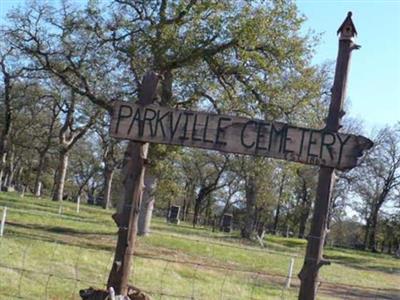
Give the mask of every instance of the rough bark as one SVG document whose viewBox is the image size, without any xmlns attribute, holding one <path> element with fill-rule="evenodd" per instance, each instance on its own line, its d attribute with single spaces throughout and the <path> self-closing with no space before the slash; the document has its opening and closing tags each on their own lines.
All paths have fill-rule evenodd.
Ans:
<svg viewBox="0 0 400 300">
<path fill-rule="evenodd" d="M 368 246 L 368 242 L 370 227 L 370 218 L 369 216 L 366 220 L 365 230 L 364 234 L 363 245 L 364 250 L 367 250 Z"/>
<path fill-rule="evenodd" d="M 200 189 L 200 190 L 197 197 L 196 197 L 194 209 L 193 221 L 192 223 L 193 227 L 196 227 L 197 223 L 198 225 L 200 210 L 202 201 L 206 196 L 206 189 L 203 185 Z"/>
<path fill-rule="evenodd" d="M 134 253 L 137 234 L 137 227 L 140 207 L 144 183 L 144 178 L 149 144 L 138 143 L 130 141 L 125 153 L 122 167 L 123 181 L 123 202 L 122 206 L 117 214 L 112 215 L 118 227 L 118 237 L 113 264 L 108 278 L 107 287 L 114 287 L 116 294 L 127 296 L 128 290 L 128 282 L 131 271 L 132 261 L 132 257 Z M 156 94 L 156 90 L 158 82 L 158 76 L 154 73 L 147 73 L 144 78 L 140 89 L 139 102 L 144 105 L 152 103 Z"/>
<path fill-rule="evenodd" d="M 59 160 L 54 182 L 55 182 L 54 191 L 52 199 L 54 201 L 62 201 L 63 199 L 64 188 L 68 165 L 68 153 L 66 150 L 62 149 L 59 154 Z"/>
<path fill-rule="evenodd" d="M 193 221 L 193 227 L 197 226 L 199 216 L 201 212 L 201 206 L 204 200 L 208 197 L 215 191 L 227 185 L 225 183 L 218 185 L 220 179 L 226 167 L 228 162 L 228 158 L 226 156 L 223 164 L 219 166 L 215 163 L 214 165 L 216 172 L 215 176 L 210 182 L 209 179 L 212 175 L 208 175 L 208 176 L 204 178 L 199 191 L 196 198 L 195 203 Z M 198 172 L 201 172 L 200 168 Z"/>
<path fill-rule="evenodd" d="M 144 189 L 142 199 L 139 216 L 138 231 L 138 235 L 143 236 L 147 236 L 150 232 L 150 226 L 154 204 L 155 200 L 153 196 L 153 190 L 155 186 L 155 177 L 146 175 L 144 179 Z"/>
<path fill-rule="evenodd" d="M 76 128 L 76 124 L 74 116 L 76 111 L 76 101 L 77 101 L 75 93 L 71 90 L 71 95 L 68 102 L 63 103 L 67 108 L 65 114 L 65 118 L 62 126 L 58 134 L 59 138 L 59 164 L 55 175 L 53 195 L 53 201 L 61 201 L 63 197 L 65 181 L 68 164 L 68 156 L 69 152 L 76 143 L 85 135 L 88 130 L 92 127 L 100 113 L 100 110 L 98 110 L 92 115 L 90 117 L 86 124 L 85 124 Z"/>
<path fill-rule="evenodd" d="M 7 70 L 5 59 L 6 55 L 1 57 L 0 64 L 1 70 L 3 77 L 4 91 L 3 99 L 4 97 L 4 122 L 2 128 L 0 139 L 0 187 L 2 187 L 4 183 L 2 179 L 4 175 L 4 170 L 6 166 L 6 161 L 7 153 L 9 148 L 10 140 L 10 136 L 12 128 L 12 118 L 11 99 L 12 81 L 13 77 Z"/>
<path fill-rule="evenodd" d="M 195 192 L 194 191 L 194 186 L 192 178 L 188 178 L 186 179 L 185 188 L 185 196 L 183 200 L 182 213 L 182 221 L 183 221 L 187 220 L 189 211 L 191 204 L 192 200 L 194 197 Z"/>
<path fill-rule="evenodd" d="M 0 169 L 0 190 L 1 192 L 1 188 L 3 184 L 3 177 L 4 173 L 2 169 Z"/>
<path fill-rule="evenodd" d="M 368 249 L 372 251 L 373 252 L 377 252 L 376 243 L 376 235 L 378 219 L 378 213 L 379 207 L 375 207 L 372 212 L 370 219 L 370 224 L 368 235 Z"/>
<path fill-rule="evenodd" d="M 36 147 L 39 157 L 39 161 L 38 166 L 36 171 L 34 187 L 34 194 L 37 198 L 41 196 L 41 188 L 42 190 L 41 178 L 44 171 L 46 154 L 47 154 L 51 146 L 56 122 L 61 110 L 58 102 L 54 97 L 51 109 L 51 119 L 50 119 L 46 138 L 44 141 L 42 146 Z"/>
<path fill-rule="evenodd" d="M 280 201 L 280 197 L 278 197 L 278 201 L 275 214 L 273 226 L 273 234 L 276 235 L 277 233 L 277 229 L 279 221 L 280 211 L 281 205 Z"/>
<path fill-rule="evenodd" d="M 4 182 L 3 186 L 5 186 L 7 188 L 13 185 L 13 181 L 16 168 L 15 157 L 14 148 L 13 145 L 8 153 L 7 158 L 6 177 L 5 175 L 6 180 Z"/>
<path fill-rule="evenodd" d="M 254 177 L 251 177 L 247 180 L 245 189 L 246 197 L 246 212 L 245 217 L 244 224 L 241 231 L 241 237 L 244 238 L 250 239 L 251 235 L 253 231 L 253 222 L 255 210 L 256 201 L 257 193 L 257 184 Z"/>
<path fill-rule="evenodd" d="M 307 221 L 311 210 L 311 202 L 309 198 L 307 188 L 306 182 L 303 178 L 301 201 L 302 199 L 301 206 L 301 210 L 299 224 L 299 232 L 298 237 L 300 238 L 304 238 Z"/>
<path fill-rule="evenodd" d="M 43 173 L 44 167 L 45 155 L 46 153 L 41 152 L 39 155 L 39 161 L 38 166 L 36 171 L 34 187 L 34 194 L 36 197 L 40 197 L 41 195 L 41 177 Z"/>
<path fill-rule="evenodd" d="M 114 169 L 110 167 L 106 164 L 103 176 L 104 176 L 104 180 L 103 197 L 103 208 L 105 209 L 109 209 L 111 206 L 111 194 L 112 182 L 114 173 Z"/>
<path fill-rule="evenodd" d="M 278 196 L 278 201 L 276 209 L 274 221 L 273 228 L 273 234 L 276 234 L 279 222 L 279 218 L 280 214 L 281 204 L 283 192 L 283 189 L 286 178 L 286 174 L 283 174 L 280 182 Z"/>
<path fill-rule="evenodd" d="M 185 216 L 185 212 L 187 205 L 187 201 L 186 196 L 183 200 L 182 213 L 182 217 L 181 215 L 182 221 L 185 221 L 186 220 Z"/>
</svg>

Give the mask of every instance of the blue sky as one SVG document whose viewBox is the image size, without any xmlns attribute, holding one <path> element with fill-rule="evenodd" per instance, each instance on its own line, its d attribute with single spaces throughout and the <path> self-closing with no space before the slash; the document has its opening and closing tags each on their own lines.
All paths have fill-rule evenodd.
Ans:
<svg viewBox="0 0 400 300">
<path fill-rule="evenodd" d="M 387 1 L 383 0 L 375 1 L 306 0 L 298 0 L 297 4 L 300 11 L 305 14 L 308 19 L 305 28 L 312 29 L 319 33 L 324 33 L 320 44 L 316 50 L 315 62 L 320 63 L 326 60 L 336 60 L 338 41 L 336 35 L 336 31 L 346 16 L 348 11 L 353 11 L 353 20 L 358 32 L 357 43 L 363 48 L 353 52 L 348 85 L 348 99 L 351 104 L 349 114 L 363 120 L 369 129 L 395 123 L 400 120 L 400 1 Z"/>
<path fill-rule="evenodd" d="M 332 61 L 336 60 L 338 41 L 336 31 L 346 16 L 348 11 L 353 11 L 353 20 L 358 32 L 357 43 L 363 47 L 359 50 L 353 52 L 348 88 L 348 100 L 351 104 L 349 114 L 364 121 L 367 129 L 377 128 L 400 121 L 400 0 L 379 0 L 375 1 L 369 0 L 350 1 L 344 0 L 297 0 L 298 9 L 309 19 L 305 22 L 304 30 L 312 29 L 317 33 L 323 33 L 320 44 L 317 48 L 314 63 L 321 63 L 328 60 Z M 0 0 L 0 18 L 4 17 L 6 12 L 13 6 L 23 3 L 25 0 Z M 84 0 L 75 0 L 79 2 Z"/>
</svg>

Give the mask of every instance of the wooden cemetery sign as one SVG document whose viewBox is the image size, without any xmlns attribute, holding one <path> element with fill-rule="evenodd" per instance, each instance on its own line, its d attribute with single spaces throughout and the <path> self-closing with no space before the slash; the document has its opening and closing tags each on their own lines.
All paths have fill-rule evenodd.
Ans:
<svg viewBox="0 0 400 300">
<path fill-rule="evenodd" d="M 299 275 L 301 282 L 299 300 L 315 300 L 317 288 L 319 268 L 328 262 L 322 256 L 326 230 L 326 221 L 328 214 L 333 174 L 334 169 L 344 170 L 354 168 L 363 151 L 372 147 L 373 143 L 367 138 L 350 134 L 338 133 L 343 104 L 345 96 L 351 51 L 360 47 L 353 42 L 356 32 L 350 12 L 339 29 L 339 49 L 330 106 L 325 129 L 313 129 L 294 126 L 280 122 L 267 122 L 263 120 L 193 111 L 173 109 L 152 104 L 155 96 L 159 77 L 152 71 L 144 76 L 137 104 L 118 101 L 114 103 L 110 133 L 112 137 L 131 140 L 125 153 L 123 169 L 124 179 L 124 204 L 131 210 L 124 210 L 113 217 L 119 228 L 117 244 L 113 266 L 107 283 L 107 287 L 116 287 L 119 294 L 127 295 L 131 263 L 136 238 L 138 214 L 143 190 L 148 147 L 148 142 L 201 148 L 241 154 L 256 155 L 321 166 L 319 173 L 315 204 L 310 231 L 311 238 L 308 242 L 303 267 Z"/>
<path fill-rule="evenodd" d="M 279 122 L 266 122 L 261 120 L 232 116 L 184 110 L 179 110 L 158 106 L 153 104 L 145 106 L 126 102 L 115 101 L 110 131 L 111 136 L 122 139 L 129 139 L 134 141 L 178 145 L 222 151 L 222 152 L 263 156 L 314 165 L 326 166 L 342 170 L 353 168 L 357 163 L 357 158 L 361 155 L 363 150 L 369 149 L 373 143 L 365 137 L 322 130 L 297 127 Z"/>
</svg>

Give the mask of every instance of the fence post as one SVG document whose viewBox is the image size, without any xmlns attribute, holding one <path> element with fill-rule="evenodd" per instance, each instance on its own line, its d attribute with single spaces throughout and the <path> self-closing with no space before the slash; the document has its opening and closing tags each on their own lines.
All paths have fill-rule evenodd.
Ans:
<svg viewBox="0 0 400 300">
<path fill-rule="evenodd" d="M 118 227 L 118 236 L 113 265 L 108 278 L 107 287 L 113 287 L 116 293 L 127 297 L 128 289 L 128 281 L 131 273 L 132 259 L 135 249 L 135 245 L 138 228 L 138 220 L 143 191 L 145 170 L 148 163 L 147 155 L 149 144 L 145 143 L 129 141 L 124 157 L 122 170 L 124 186 L 122 196 L 124 205 L 123 209 L 112 216 Z M 140 90 L 138 103 L 141 105 L 147 105 L 153 103 L 157 92 L 157 87 L 159 78 L 157 74 L 153 72 L 149 72 L 144 75 Z"/>
<path fill-rule="evenodd" d="M 319 269 L 324 265 L 328 265 L 331 263 L 323 258 L 323 250 L 326 233 L 326 227 L 329 209 L 331 190 L 333 186 L 332 182 L 333 178 L 334 168 L 322 166 L 319 172 L 317 189 L 315 203 L 312 220 L 303 266 L 298 276 L 301 282 L 298 300 L 315 300 L 317 294 Z M 340 125 L 340 121 L 344 114 L 343 107 L 343 103 L 346 96 L 346 91 L 350 60 L 352 51 L 361 48 L 353 42 L 357 32 L 351 18 L 352 15 L 350 11 L 345 20 L 337 32 L 339 35 L 339 47 L 336 65 L 334 81 L 332 89 L 331 101 L 324 131 L 338 132 Z"/>
<path fill-rule="evenodd" d="M 3 210 L 2 218 L 0 228 L 0 237 L 2 237 L 4 232 L 5 223 L 7 212 L 7 207 L 4 207 Z"/>
<path fill-rule="evenodd" d="M 292 275 L 294 263 L 294 258 L 291 258 L 289 265 L 287 281 L 286 282 L 286 289 L 290 288 Z"/>
<path fill-rule="evenodd" d="M 80 211 L 80 195 L 77 196 L 77 201 L 76 212 L 79 213 Z"/>
</svg>

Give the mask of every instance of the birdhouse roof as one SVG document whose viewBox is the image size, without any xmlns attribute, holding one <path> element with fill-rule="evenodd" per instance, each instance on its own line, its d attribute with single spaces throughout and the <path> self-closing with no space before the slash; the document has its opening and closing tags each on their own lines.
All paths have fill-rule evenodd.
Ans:
<svg viewBox="0 0 400 300">
<path fill-rule="evenodd" d="M 352 17 L 352 13 L 350 12 L 348 12 L 348 14 L 346 18 L 337 31 L 337 35 L 338 34 L 342 31 L 344 27 L 349 25 L 349 26 L 353 27 L 352 28 L 355 36 L 356 34 L 357 36 L 357 31 L 351 17 Z"/>
</svg>

